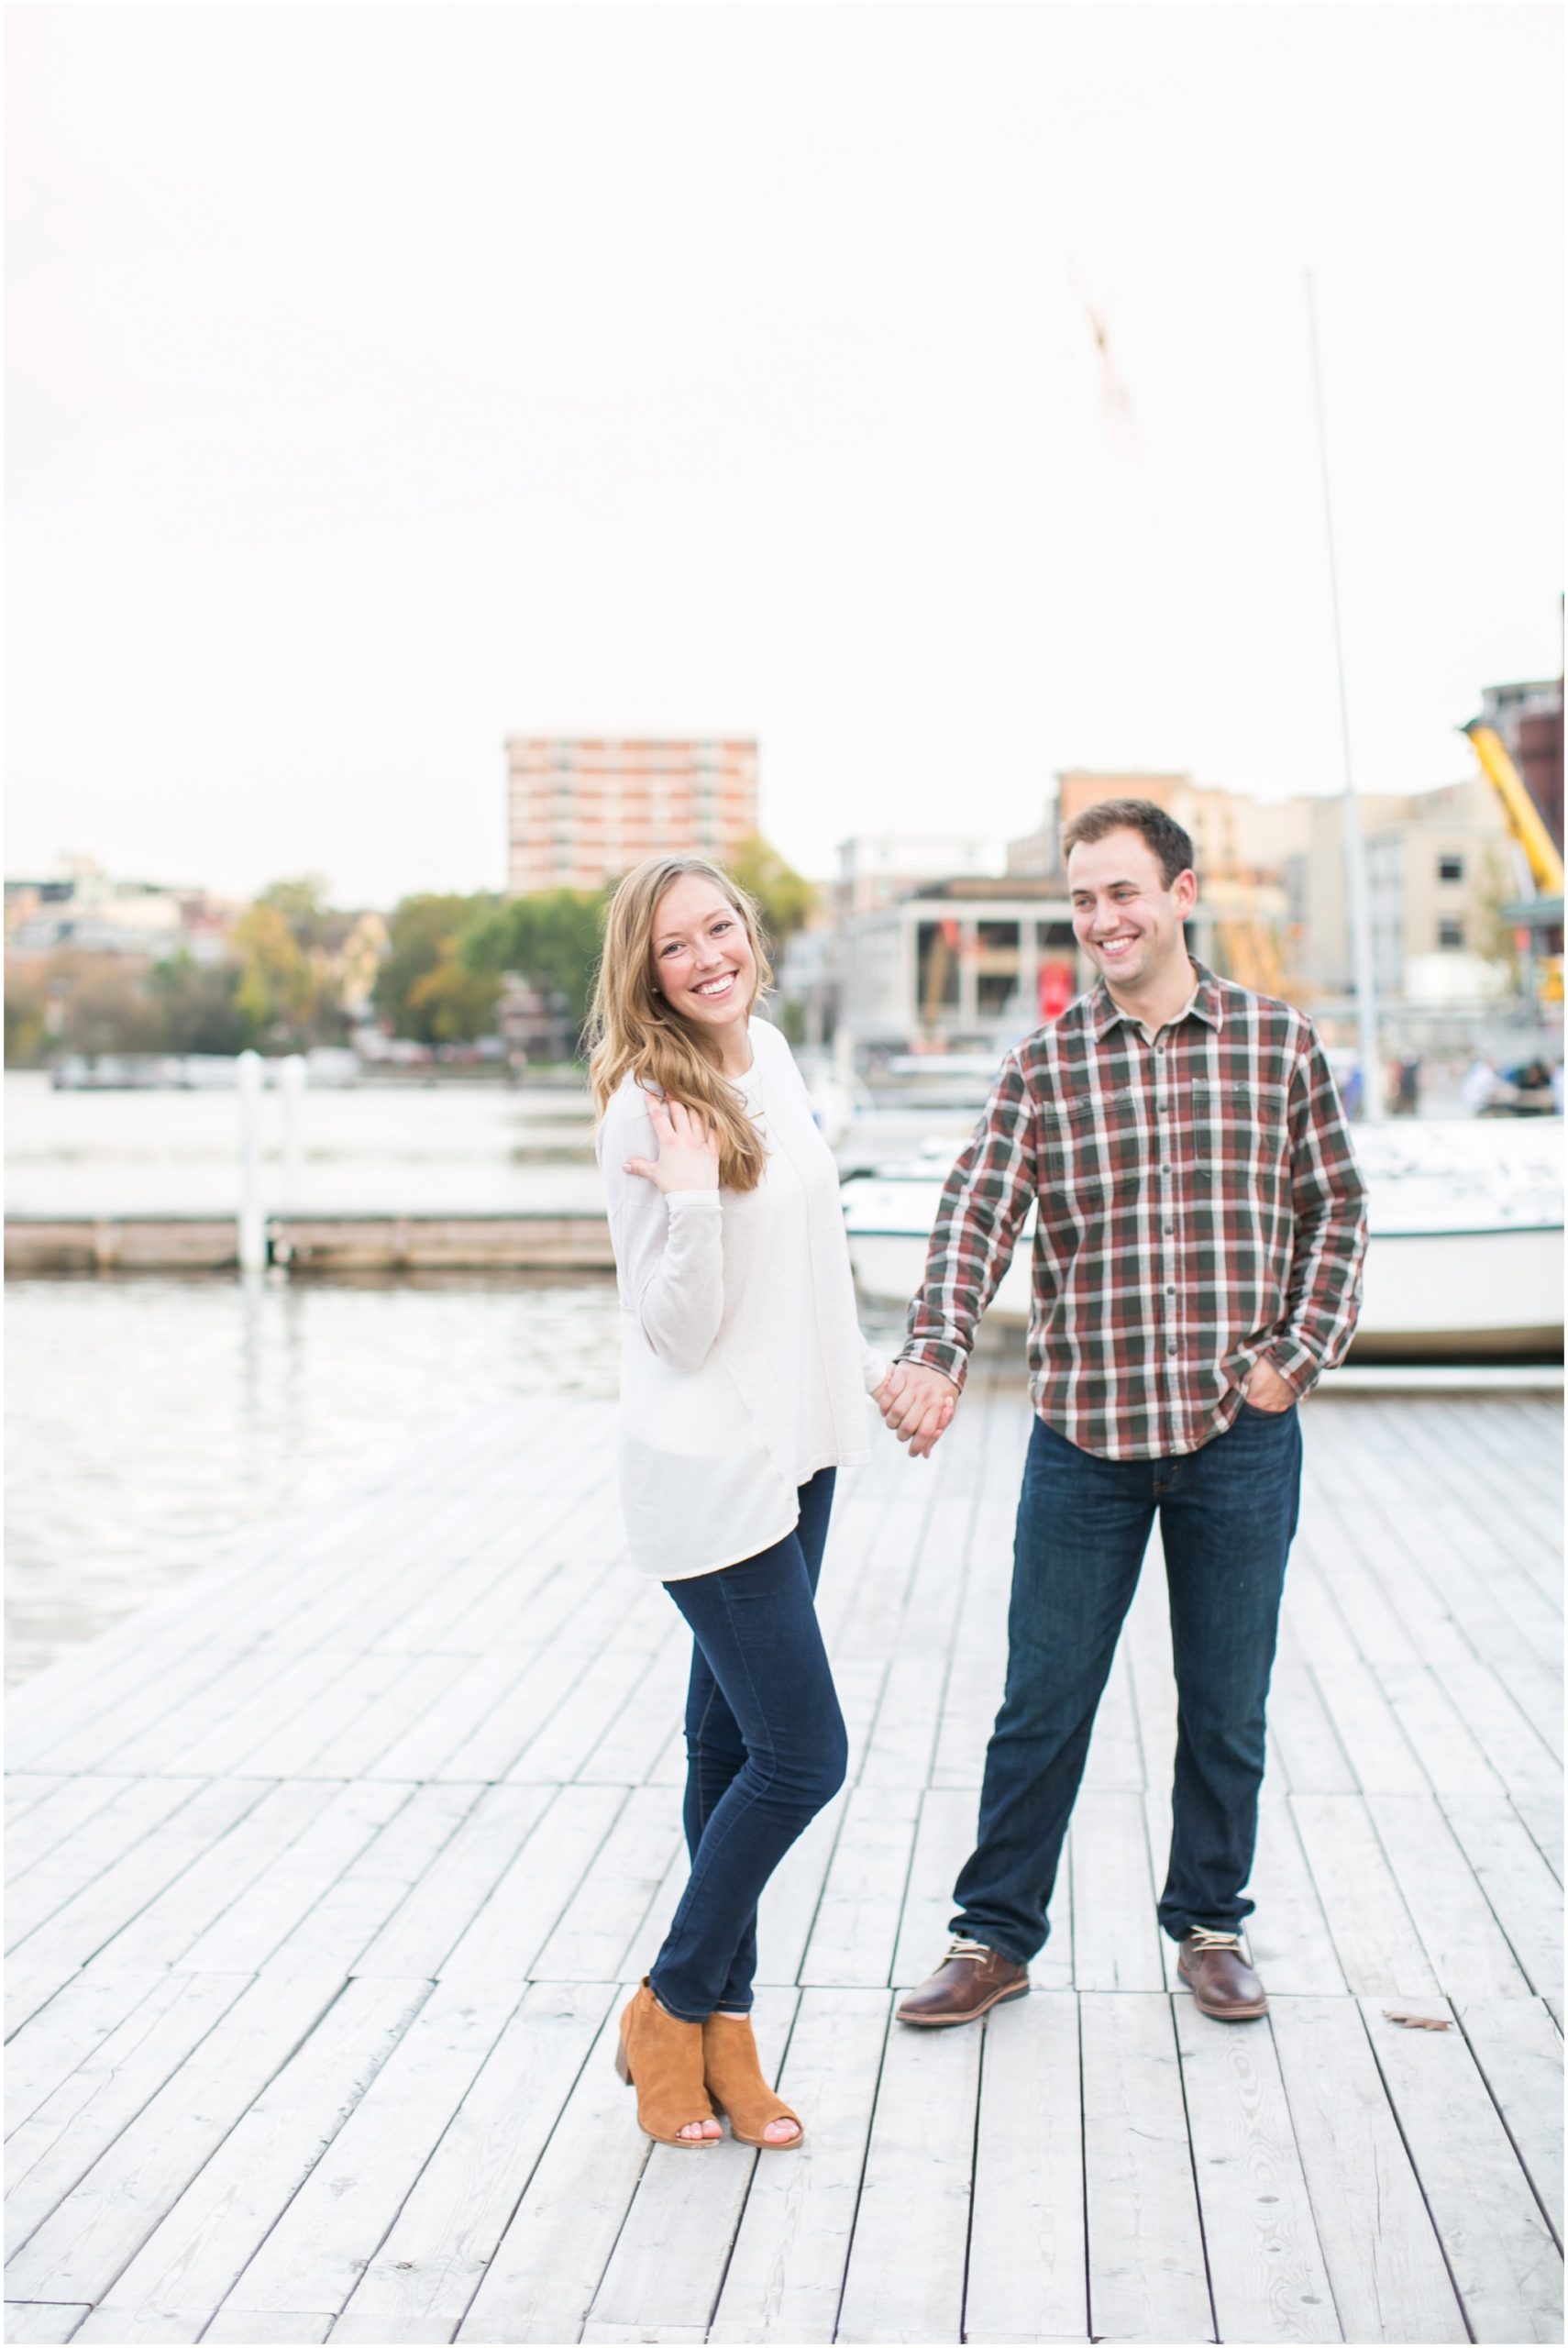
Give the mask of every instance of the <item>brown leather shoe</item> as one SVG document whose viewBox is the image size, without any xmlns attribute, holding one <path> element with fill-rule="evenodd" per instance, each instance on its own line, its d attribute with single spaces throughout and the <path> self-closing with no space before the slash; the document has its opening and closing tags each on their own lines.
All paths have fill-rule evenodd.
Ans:
<svg viewBox="0 0 1568 2348">
<path fill-rule="evenodd" d="M 977 1942 L 961 1937 L 952 1941 L 946 1959 L 932 1977 L 900 2000 L 895 2010 L 899 2021 L 916 2026 L 951 2026 L 977 2020 L 997 2003 L 1029 1993 L 1028 1966 L 1016 1964 Z"/>
<path fill-rule="evenodd" d="M 1260 1978 L 1242 1956 L 1238 1934 L 1196 1928 L 1186 1935 L 1180 1944 L 1177 1964 L 1178 1975 L 1188 1984 L 1198 2009 L 1209 2017 L 1226 2022 L 1261 2018 L 1267 2010 L 1267 2000 Z"/>
</svg>

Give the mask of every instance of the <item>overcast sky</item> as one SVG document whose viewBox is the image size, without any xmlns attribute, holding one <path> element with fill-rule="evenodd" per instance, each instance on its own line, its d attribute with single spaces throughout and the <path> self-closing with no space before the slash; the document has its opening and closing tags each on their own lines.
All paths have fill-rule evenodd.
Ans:
<svg viewBox="0 0 1568 2348">
<path fill-rule="evenodd" d="M 1339 741 L 1302 271 L 1317 272 L 1357 769 L 1368 790 L 1434 785 L 1467 771 L 1461 725 L 1489 681 L 1556 672 L 1562 560 L 1561 15 L 1548 6 L 135 6 L 9 11 L 9 874 L 81 849 L 122 872 L 248 891 L 282 873 L 321 871 L 342 903 L 502 884 L 508 732 L 745 734 L 760 738 L 764 829 L 815 874 L 851 829 L 1025 830 L 1055 768 L 1146 764 L 1270 795 L 1339 786 Z M 1085 297 L 1105 319 L 1133 432 L 1110 419 Z"/>
</svg>

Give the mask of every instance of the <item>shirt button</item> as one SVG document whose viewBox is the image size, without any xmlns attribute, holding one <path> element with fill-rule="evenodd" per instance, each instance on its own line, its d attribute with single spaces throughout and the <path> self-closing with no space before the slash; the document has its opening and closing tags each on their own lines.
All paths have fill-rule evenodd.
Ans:
<svg viewBox="0 0 1568 2348">
<path fill-rule="evenodd" d="M 1173 1235 L 1175 1229 L 1174 1224 L 1166 1223 L 1164 1226 L 1164 1231 L 1165 1235 Z"/>
<path fill-rule="evenodd" d="M 1165 1292 L 1168 1296 L 1174 1296 L 1176 1292 L 1175 1285 L 1167 1285 Z"/>
</svg>

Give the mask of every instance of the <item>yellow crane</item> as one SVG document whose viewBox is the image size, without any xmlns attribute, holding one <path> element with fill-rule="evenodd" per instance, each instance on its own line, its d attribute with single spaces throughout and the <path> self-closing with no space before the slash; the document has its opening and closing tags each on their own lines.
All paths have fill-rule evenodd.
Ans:
<svg viewBox="0 0 1568 2348">
<path fill-rule="evenodd" d="M 1484 774 L 1498 795 L 1510 833 L 1523 851 L 1540 895 L 1562 896 L 1564 886 L 1564 860 L 1498 734 L 1484 723 L 1475 719 L 1462 729 L 1469 738 Z"/>
<path fill-rule="evenodd" d="M 1462 729 L 1468 737 L 1483 772 L 1497 794 L 1509 833 L 1524 854 L 1540 898 L 1558 900 L 1559 920 L 1564 886 L 1564 859 L 1498 733 L 1480 720 L 1473 720 Z M 1563 991 L 1562 959 L 1560 955 L 1544 958 L 1541 994 L 1549 1000 L 1561 1000 Z"/>
</svg>

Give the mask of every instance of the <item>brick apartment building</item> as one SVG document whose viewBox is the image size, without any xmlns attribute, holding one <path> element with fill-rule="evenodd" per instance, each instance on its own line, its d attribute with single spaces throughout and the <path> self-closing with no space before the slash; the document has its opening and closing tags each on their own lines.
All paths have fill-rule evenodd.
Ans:
<svg viewBox="0 0 1568 2348">
<path fill-rule="evenodd" d="M 508 894 L 522 895 L 559 888 L 595 890 L 653 853 L 691 851 L 725 861 L 757 826 L 757 746 L 755 740 L 529 737 L 508 738 Z"/>
</svg>

